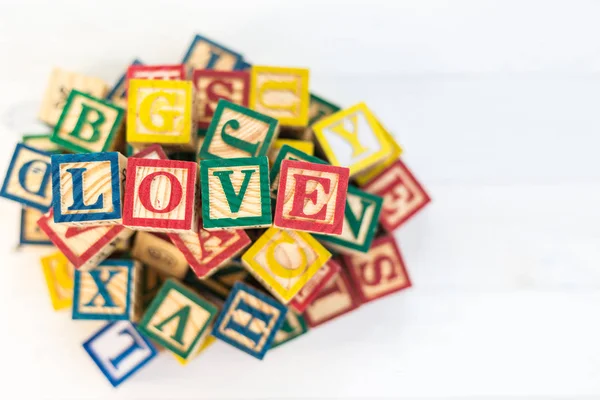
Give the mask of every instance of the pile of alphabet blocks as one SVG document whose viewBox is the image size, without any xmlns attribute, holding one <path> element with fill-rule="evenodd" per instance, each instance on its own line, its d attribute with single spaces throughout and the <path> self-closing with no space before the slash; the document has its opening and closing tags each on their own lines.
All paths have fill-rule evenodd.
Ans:
<svg viewBox="0 0 600 400">
<path fill-rule="evenodd" d="M 0 195 L 22 204 L 20 242 L 22 246 L 54 246 L 52 253 L 40 259 L 54 310 L 71 308 L 73 320 L 105 320 L 107 324 L 82 345 L 113 386 L 117 386 L 162 351 L 171 353 L 184 365 L 219 339 L 259 359 L 272 349 L 366 303 L 407 288 L 411 283 L 393 233 L 431 200 L 401 159 L 401 147 L 364 102 L 343 109 L 309 92 L 309 69 L 250 65 L 239 53 L 197 35 L 179 65 L 146 65 L 136 60 L 112 89 L 100 79 L 58 69 L 53 70 L 38 117 L 52 129 L 50 133 L 25 135 L 14 151 Z"/>
</svg>

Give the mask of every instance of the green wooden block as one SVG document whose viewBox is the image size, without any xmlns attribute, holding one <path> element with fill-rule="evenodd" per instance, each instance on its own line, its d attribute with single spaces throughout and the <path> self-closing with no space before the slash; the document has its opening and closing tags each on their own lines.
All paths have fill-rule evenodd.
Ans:
<svg viewBox="0 0 600 400">
<path fill-rule="evenodd" d="M 304 318 L 300 315 L 290 310 L 288 310 L 286 317 L 281 327 L 277 332 L 274 339 L 271 349 L 272 349 L 288 342 L 308 332 L 308 327 Z"/>
<path fill-rule="evenodd" d="M 51 136 L 51 141 L 65 149 L 76 153 L 109 152 L 124 121 L 125 110 L 105 100 L 94 97 L 76 90 L 71 90 L 59 120 Z"/>
<path fill-rule="evenodd" d="M 311 93 L 310 95 L 309 112 L 309 126 L 313 125 L 317 121 L 329 115 L 333 114 L 341 109 L 339 106 L 335 105 L 324 99 Z"/>
<path fill-rule="evenodd" d="M 271 168 L 270 176 L 272 196 L 276 197 L 279 184 L 279 175 L 282 161 L 286 159 L 293 160 L 310 162 L 322 164 L 328 164 L 327 162 L 317 157 L 308 154 L 286 144 L 281 147 L 280 151 Z"/>
<path fill-rule="evenodd" d="M 202 213 L 203 225 L 205 229 L 265 227 L 272 225 L 270 192 L 269 187 L 269 168 L 267 156 L 249 158 L 221 159 L 201 160 L 200 169 L 202 200 Z"/>
</svg>

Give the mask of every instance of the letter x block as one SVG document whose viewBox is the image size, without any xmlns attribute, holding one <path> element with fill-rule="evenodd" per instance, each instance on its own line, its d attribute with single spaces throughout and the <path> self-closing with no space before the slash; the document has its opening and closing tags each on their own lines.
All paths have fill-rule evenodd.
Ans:
<svg viewBox="0 0 600 400">
<path fill-rule="evenodd" d="M 48 290 L 54 310 L 60 310 L 72 306 L 73 292 L 74 280 L 73 282 L 74 269 L 65 256 L 59 250 L 47 256 L 41 258 L 41 262 L 42 268 L 48 288 Z"/>
<path fill-rule="evenodd" d="M 55 222 L 76 225 L 92 225 L 122 224 L 122 213 L 123 185 L 127 160 L 123 155 L 117 152 L 103 152 L 101 153 L 52 155 L 53 206 Z"/>
<path fill-rule="evenodd" d="M 242 257 L 242 261 L 249 271 L 257 279 L 278 299 L 284 304 L 288 303 L 329 259 L 332 255 L 310 235 L 304 232 L 282 230 L 274 228 L 269 228 L 246 252 Z"/>
<path fill-rule="evenodd" d="M 145 313 L 139 325 L 140 330 L 149 337 L 183 359 L 187 359 L 195 354 L 210 331 L 208 327 L 214 319 L 218 311 L 217 307 L 202 298 L 173 279 L 168 279 L 163 285 Z"/>
<path fill-rule="evenodd" d="M 276 334 L 284 322 L 287 311 L 286 307 L 268 296 L 238 281 L 229 295 L 221 313 L 216 321 L 212 332 L 213 336 L 259 359 L 263 359 L 266 353 L 273 343 Z"/>
<path fill-rule="evenodd" d="M 268 116 L 225 100 L 219 100 L 199 154 L 200 159 L 234 158 L 266 156 L 270 146 L 279 133 L 279 126 L 277 120 Z"/>
<path fill-rule="evenodd" d="M 52 202 L 51 181 L 51 163 L 50 154 L 38 150 L 22 144 L 18 144 L 15 149 L 2 187 L 0 190 L 0 196 L 20 203 L 29 207 L 35 208 L 46 213 Z"/>
<path fill-rule="evenodd" d="M 412 285 L 408 275 L 397 244 L 392 236 L 384 236 L 374 240 L 371 248 L 367 254 L 358 254 L 344 257 L 344 261 L 347 266 L 358 293 L 364 303 L 374 300 L 409 287 Z"/>
<path fill-rule="evenodd" d="M 285 229 L 301 230 L 316 233 L 341 234 L 343 229 L 343 222 L 349 176 L 348 168 L 291 160 L 283 160 L 281 164 L 280 180 L 274 219 L 274 226 Z"/>
<path fill-rule="evenodd" d="M 195 116 L 198 128 L 203 129 L 207 129 L 215 113 L 217 102 L 221 99 L 225 99 L 235 104 L 242 106 L 247 107 L 249 99 L 250 77 L 248 72 L 240 71 L 221 71 L 204 69 L 202 70 L 194 70 L 192 78 L 196 91 L 196 111 Z"/>
<path fill-rule="evenodd" d="M 194 162 L 137 158 L 132 157 L 128 161 L 126 181 L 126 194 L 124 203 L 123 218 L 124 225 L 139 230 L 174 232 L 197 231 L 197 222 L 195 214 L 196 204 L 196 193 L 198 182 L 198 165 Z"/>
<path fill-rule="evenodd" d="M 390 232 L 398 228 L 430 202 L 430 198 L 421 185 L 402 161 L 398 160 L 363 187 L 365 191 L 384 198 L 383 199 L 383 206 L 380 218 L 380 222 L 384 229 Z"/>
<path fill-rule="evenodd" d="M 316 138 L 323 150 L 328 160 L 333 165 L 349 167 L 351 177 L 375 165 L 392 153 L 392 145 L 388 140 L 386 134 L 373 114 L 364 103 L 360 103 L 347 109 L 338 112 L 322 119 L 313 125 Z"/>
<path fill-rule="evenodd" d="M 116 142 L 116 138 L 123 125 L 125 110 L 113 104 L 106 101 L 75 90 L 72 90 L 69 95 L 61 115 L 52 133 L 51 141 L 72 152 L 79 153 L 88 153 L 109 151 Z"/>
<path fill-rule="evenodd" d="M 271 225 L 271 203 L 268 174 L 269 172 L 267 156 L 252 158 L 201 160 L 200 169 L 202 187 L 202 201 L 203 225 L 205 229 L 217 229 L 251 227 L 262 227 Z"/>
<path fill-rule="evenodd" d="M 127 321 L 115 321 L 105 326 L 84 343 L 83 346 L 86 351 L 111 384 L 116 387 L 145 365 L 159 353 L 153 344 L 141 334 L 131 322 Z"/>
</svg>

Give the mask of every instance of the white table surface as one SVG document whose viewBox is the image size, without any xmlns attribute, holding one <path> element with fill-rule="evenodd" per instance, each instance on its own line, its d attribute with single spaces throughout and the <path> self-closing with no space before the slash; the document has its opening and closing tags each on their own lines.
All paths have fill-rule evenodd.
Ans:
<svg viewBox="0 0 600 400">
<path fill-rule="evenodd" d="M 0 315 L 3 319 L 0 331 L 0 398 L 106 399 L 335 398 L 567 398 L 600 397 L 600 28 L 600 2 L 586 1 L 284 1 L 45 1 L 0 1 L 0 159 L 4 171 L 19 135 L 42 129 L 34 120 L 51 67 L 58 66 L 99 76 L 112 83 L 135 56 L 148 63 L 178 62 L 196 31 L 243 52 L 252 63 L 311 67 L 313 91 L 345 106 L 364 99 L 393 131 L 406 150 L 405 160 L 432 195 L 433 203 L 397 233 L 415 287 L 366 306 L 272 352 L 262 363 L 221 342 L 185 368 L 164 353 L 117 390 L 113 390 L 80 346 L 102 323 L 70 321 L 69 312 L 52 313 L 36 252 L 16 251 L 19 205 L 5 200 L 0 206 Z"/>
</svg>

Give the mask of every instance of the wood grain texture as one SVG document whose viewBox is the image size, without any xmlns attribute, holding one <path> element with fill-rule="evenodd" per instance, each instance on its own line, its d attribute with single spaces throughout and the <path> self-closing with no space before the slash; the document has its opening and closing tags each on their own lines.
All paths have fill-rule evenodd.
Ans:
<svg viewBox="0 0 600 400">
<path fill-rule="evenodd" d="M 41 258 L 41 264 L 51 301 L 52 306 L 55 311 L 71 307 L 73 296 L 73 283 L 74 267 L 60 251 L 57 251 Z"/>
<path fill-rule="evenodd" d="M 49 80 L 42 102 L 41 108 L 38 115 L 39 119 L 51 126 L 56 125 L 62 112 L 69 94 L 71 90 L 75 89 L 99 98 L 105 97 L 108 91 L 108 85 L 101 79 L 63 70 L 55 67 L 51 72 Z"/>
<path fill-rule="evenodd" d="M 188 264 L 183 254 L 171 243 L 151 233 L 140 231 L 136 235 L 131 252 L 131 256 L 161 273 L 165 275 L 181 279 L 186 275 L 188 268 Z"/>
<path fill-rule="evenodd" d="M 39 150 L 50 153 L 59 153 L 63 150 L 55 143 L 50 140 L 52 134 L 23 134 L 22 141 L 24 144 Z"/>
<path fill-rule="evenodd" d="M 268 157 L 271 164 L 273 164 L 277 158 L 281 149 L 285 145 L 287 145 L 309 155 L 314 155 L 314 144 L 311 140 L 289 139 L 278 139 L 274 141 L 274 142 L 268 153 Z"/>
<path fill-rule="evenodd" d="M 28 207 L 22 207 L 21 212 L 21 218 L 19 240 L 19 245 L 22 246 L 26 245 L 41 246 L 50 246 L 52 243 L 47 235 L 38 227 L 37 221 L 42 217 L 43 213 L 36 209 Z"/>
<path fill-rule="evenodd" d="M 211 69 L 223 71 L 231 71 L 237 68 L 242 59 L 241 55 L 211 40 L 196 34 L 184 57 L 183 61 L 188 71 L 196 69 Z"/>
<path fill-rule="evenodd" d="M 185 67 L 183 64 L 165 65 L 143 65 L 140 64 L 136 65 L 131 65 L 128 69 L 126 75 L 126 85 L 128 85 L 128 81 L 132 79 L 168 80 L 178 80 L 182 81 L 186 79 Z"/>
<path fill-rule="evenodd" d="M 341 269 L 341 267 L 339 263 L 333 259 L 331 259 L 322 266 L 300 290 L 289 303 L 289 307 L 299 313 L 304 313 L 306 309 L 317 297 L 321 289 L 337 275 Z"/>
</svg>

